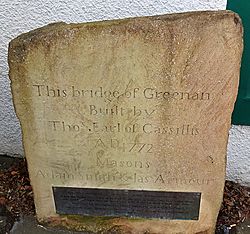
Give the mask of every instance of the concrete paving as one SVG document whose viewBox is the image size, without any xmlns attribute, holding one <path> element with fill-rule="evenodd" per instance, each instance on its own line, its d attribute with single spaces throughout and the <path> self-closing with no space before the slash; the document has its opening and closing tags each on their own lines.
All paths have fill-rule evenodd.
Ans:
<svg viewBox="0 0 250 234">
<path fill-rule="evenodd" d="M 248 219 L 243 223 L 237 226 L 239 227 L 236 228 L 237 232 L 235 233 L 240 234 L 250 234 L 250 218 Z"/>
<path fill-rule="evenodd" d="M 15 223 L 11 231 L 10 230 L 10 234 L 56 234 L 89 234 L 91 233 L 81 232 L 76 232 L 64 230 L 62 230 L 54 228 L 45 227 L 37 223 L 35 217 L 26 216 L 20 220 L 20 222 Z"/>
</svg>

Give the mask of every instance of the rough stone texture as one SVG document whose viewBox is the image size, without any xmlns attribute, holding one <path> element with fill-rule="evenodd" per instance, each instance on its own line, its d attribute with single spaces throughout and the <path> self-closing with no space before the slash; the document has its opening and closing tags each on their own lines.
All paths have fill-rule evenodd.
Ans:
<svg viewBox="0 0 250 234">
<path fill-rule="evenodd" d="M 128 17 L 189 11 L 200 10 L 210 10 L 225 9 L 227 0 L 210 0 L 206 1 L 202 0 L 191 1 L 171 0 L 164 0 L 146 1 L 148 0 L 122 1 L 115 0 L 105 1 L 94 0 L 88 1 L 85 0 L 67 1 L 42 0 L 32 1 L 13 0 L 11 5 L 9 0 L 1 0 L 0 15 L 0 22 L 1 26 L 0 31 L 0 81 L 0 155 L 5 154 L 13 156 L 23 156 L 23 151 L 21 139 L 21 134 L 19 122 L 16 118 L 12 104 L 12 98 L 10 92 L 10 86 L 8 78 L 7 53 L 8 44 L 11 39 L 22 33 L 55 21 L 78 22 Z M 230 132 L 230 141 L 229 141 L 227 177 L 229 179 L 248 186 L 250 185 L 249 170 L 250 163 L 248 147 L 250 142 L 244 139 L 249 139 L 250 132 L 250 128 L 246 126 L 233 126 Z"/>
<path fill-rule="evenodd" d="M 63 217 L 59 223 L 76 227 L 81 230 L 88 229 L 95 231 L 101 230 L 108 233 L 117 229 L 116 233 L 165 233 L 165 229 L 170 233 L 213 233 L 222 197 L 225 176 L 226 150 L 231 115 L 237 92 L 242 46 L 242 29 L 240 19 L 233 12 L 203 12 L 130 19 L 83 24 L 54 24 L 22 35 L 10 43 L 9 57 L 10 73 L 15 107 L 22 126 L 25 151 L 34 192 L 38 219 L 54 223 L 58 222 L 51 186 L 62 186 L 106 188 L 188 192 L 202 192 L 199 221 L 154 220 L 117 218 L 110 218 L 98 222 L 86 220 L 80 226 L 78 218 Z M 121 173 L 126 175 L 128 180 L 117 178 L 103 181 L 103 177 L 95 177 L 96 173 L 115 175 Z M 100 93 L 101 89 L 113 93 L 110 97 Z M 108 108 L 108 114 L 101 113 L 99 108 Z M 90 90 L 98 91 L 93 95 Z M 110 159 L 115 160 L 111 163 L 107 163 Z"/>
<path fill-rule="evenodd" d="M 133 0 L 135 1 L 126 0 L 122 1 L 118 0 L 110 0 L 106 1 L 100 0 L 76 0 L 72 1 L 58 0 L 32 0 L 28 1 L 18 0 L 12 0 L 10 5 L 10 0 L 1 0 L 0 9 L 0 98 L 0 155 L 5 154 L 13 156 L 24 156 L 23 152 L 20 125 L 16 117 L 12 103 L 12 98 L 10 90 L 10 83 L 8 77 L 7 52 L 9 41 L 22 33 L 50 23 L 62 21 L 67 22 L 82 22 L 129 17 L 171 13 L 188 11 L 203 10 L 222 10 L 226 8 L 226 0 L 197 0 L 193 1 L 171 0 L 156 0 L 152 1 L 144 0 Z"/>
</svg>

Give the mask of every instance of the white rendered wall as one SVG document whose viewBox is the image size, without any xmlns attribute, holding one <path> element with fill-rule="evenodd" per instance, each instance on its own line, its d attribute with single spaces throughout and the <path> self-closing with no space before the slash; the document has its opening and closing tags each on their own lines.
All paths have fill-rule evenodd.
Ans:
<svg viewBox="0 0 250 234">
<path fill-rule="evenodd" d="M 230 131 L 229 141 L 228 146 L 227 169 L 227 179 L 232 180 L 247 186 L 250 186 L 250 126 L 235 126 L 233 125 Z"/>
<path fill-rule="evenodd" d="M 14 112 L 10 90 L 10 83 L 8 79 L 7 51 L 9 41 L 20 34 L 52 22 L 62 21 L 67 22 L 82 22 L 131 17 L 191 11 L 202 10 L 217 10 L 226 8 L 226 0 L 73 0 L 69 1 L 63 0 L 0 0 L 0 96 L 0 154 L 5 154 L 13 156 L 23 156 L 20 126 Z M 248 154 L 250 154 L 250 128 L 244 127 L 234 126 L 231 130 L 228 159 L 228 178 L 244 184 L 250 185 L 250 175 L 249 177 L 250 164 Z"/>
</svg>

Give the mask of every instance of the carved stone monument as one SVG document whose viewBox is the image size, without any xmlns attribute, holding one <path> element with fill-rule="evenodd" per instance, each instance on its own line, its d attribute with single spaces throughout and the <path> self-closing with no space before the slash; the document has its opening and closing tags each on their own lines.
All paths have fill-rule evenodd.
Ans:
<svg viewBox="0 0 250 234">
<path fill-rule="evenodd" d="M 226 152 L 230 119 L 237 93 L 242 47 L 242 28 L 240 19 L 234 13 L 227 11 L 178 14 L 79 24 L 58 23 L 49 25 L 22 35 L 11 41 L 9 49 L 10 76 L 15 106 L 22 127 L 24 148 L 34 193 L 37 216 L 40 221 L 75 229 L 103 233 L 213 233 L 217 216 L 222 199 L 225 176 Z"/>
</svg>

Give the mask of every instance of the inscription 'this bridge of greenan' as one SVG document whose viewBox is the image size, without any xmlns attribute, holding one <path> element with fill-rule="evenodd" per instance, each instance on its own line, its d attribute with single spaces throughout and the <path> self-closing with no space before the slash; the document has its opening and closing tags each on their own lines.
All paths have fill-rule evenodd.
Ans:
<svg viewBox="0 0 250 234">
<path fill-rule="evenodd" d="M 124 90 L 112 89 L 114 90 L 106 89 L 101 86 L 93 88 L 82 89 L 73 85 L 66 88 L 61 88 L 48 85 L 39 84 L 32 85 L 35 95 L 39 97 L 66 98 L 78 98 L 99 99 L 103 99 L 106 101 L 111 101 L 115 99 L 127 99 L 131 100 L 135 99 L 140 98 L 147 100 L 155 100 L 178 101 L 182 101 L 186 100 L 195 101 L 209 101 L 211 98 L 211 94 L 206 91 L 185 91 L 171 90 L 157 89 L 153 87 L 136 87 Z"/>
</svg>

